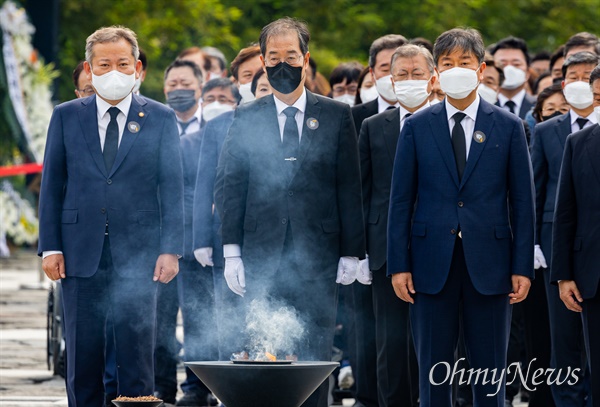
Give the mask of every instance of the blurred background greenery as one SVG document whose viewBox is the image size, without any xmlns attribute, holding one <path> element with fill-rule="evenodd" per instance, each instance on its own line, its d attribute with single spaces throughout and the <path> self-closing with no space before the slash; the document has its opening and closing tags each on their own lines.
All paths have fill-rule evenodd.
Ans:
<svg viewBox="0 0 600 407">
<path fill-rule="evenodd" d="M 85 39 L 91 32 L 102 26 L 117 24 L 128 26 L 137 33 L 140 45 L 148 55 L 148 75 L 141 91 L 146 95 L 163 102 L 162 75 L 164 69 L 182 49 L 192 46 L 214 46 L 222 50 L 230 61 L 241 48 L 257 40 L 261 28 L 270 21 L 283 16 L 294 16 L 307 22 L 312 36 L 310 46 L 311 55 L 318 64 L 319 71 L 327 77 L 334 66 L 343 61 L 354 60 L 366 63 L 371 42 L 379 36 L 389 33 L 399 33 L 409 38 L 420 36 L 433 41 L 442 32 L 456 26 L 468 26 L 476 28 L 481 32 L 487 45 L 509 35 L 521 37 L 527 41 L 532 53 L 543 50 L 552 51 L 574 33 L 587 31 L 599 34 L 600 0 L 396 0 L 287 0 L 58 0 L 58 34 L 57 65 L 61 73 L 57 88 L 56 97 L 60 102 L 73 98 L 71 74 L 78 61 L 83 59 Z M 21 0 L 23 6 L 40 0 Z"/>
</svg>

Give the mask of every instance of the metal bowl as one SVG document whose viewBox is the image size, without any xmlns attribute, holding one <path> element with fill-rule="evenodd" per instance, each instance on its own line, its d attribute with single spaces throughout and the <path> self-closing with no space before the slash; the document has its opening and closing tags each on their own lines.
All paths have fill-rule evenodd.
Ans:
<svg viewBox="0 0 600 407">
<path fill-rule="evenodd" d="M 117 407 L 158 407 L 163 405 L 163 401 L 162 400 L 154 401 L 120 401 L 112 400 L 112 403 Z"/>
</svg>

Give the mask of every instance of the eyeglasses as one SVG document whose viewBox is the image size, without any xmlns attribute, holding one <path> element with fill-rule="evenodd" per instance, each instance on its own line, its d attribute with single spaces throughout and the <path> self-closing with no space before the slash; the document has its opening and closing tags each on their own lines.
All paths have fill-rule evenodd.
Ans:
<svg viewBox="0 0 600 407">
<path fill-rule="evenodd" d="M 229 99 L 225 96 L 222 95 L 217 97 L 210 95 L 205 98 L 202 99 L 206 103 L 212 103 L 216 101 L 217 101 L 222 104 L 232 104 L 230 105 L 236 104 L 236 101 Z"/>
<path fill-rule="evenodd" d="M 94 89 L 90 87 L 85 87 L 87 88 L 80 90 L 82 89 L 77 89 L 77 91 L 81 94 L 85 95 L 86 96 L 90 96 L 94 94 L 96 94 L 95 93 Z"/>
<path fill-rule="evenodd" d="M 298 64 L 302 61 L 302 56 L 296 55 L 291 55 L 284 58 L 272 57 L 270 57 L 267 59 L 269 66 L 274 66 L 280 63 L 281 62 L 285 62 L 290 65 L 294 66 Z"/>
<path fill-rule="evenodd" d="M 334 85 L 332 89 L 332 91 L 334 96 L 340 96 L 344 94 L 355 95 L 358 89 L 357 84 L 352 84 L 354 85 L 341 86 L 343 85 Z"/>
<path fill-rule="evenodd" d="M 552 107 L 547 107 L 542 109 L 542 116 L 548 116 L 558 111 L 559 112 L 563 114 L 567 113 L 569 110 L 569 108 L 567 107 L 558 107 L 560 108 Z"/>
</svg>

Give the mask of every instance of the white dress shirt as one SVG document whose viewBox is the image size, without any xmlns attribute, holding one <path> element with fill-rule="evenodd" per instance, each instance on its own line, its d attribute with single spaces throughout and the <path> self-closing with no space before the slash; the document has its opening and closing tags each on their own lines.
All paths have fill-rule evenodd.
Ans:
<svg viewBox="0 0 600 407">
<path fill-rule="evenodd" d="M 523 89 L 518 93 L 514 97 L 510 99 L 501 93 L 498 93 L 498 101 L 500 106 L 504 109 L 510 112 L 509 107 L 505 104 L 511 99 L 515 104 L 514 110 L 514 114 L 519 115 L 522 104 L 525 97 L 526 93 L 525 89 Z"/>
<path fill-rule="evenodd" d="M 430 104 L 428 100 L 424 105 L 413 113 L 410 112 L 401 105 L 399 106 L 400 116 L 400 129 L 401 131 L 403 127 L 406 120 L 406 115 L 410 113 L 411 113 L 411 115 L 426 109 L 426 108 L 430 107 Z"/>
<path fill-rule="evenodd" d="M 397 102 L 393 105 L 391 105 L 380 96 L 377 97 L 378 105 L 378 113 L 383 113 L 381 112 L 385 111 L 391 106 L 396 108 L 400 106 L 399 102 Z"/>
<path fill-rule="evenodd" d="M 101 149 L 103 152 L 106 136 L 107 127 L 110 121 L 110 115 L 107 111 L 113 106 L 96 95 L 98 127 Z M 132 98 L 131 93 L 115 106 L 121 111 L 117 116 L 117 121 L 119 129 L 119 133 L 118 144 L 120 145 L 126 124 L 127 117 L 131 106 Z M 62 254 L 62 251 L 44 251 L 42 254 L 42 258 L 55 254 Z"/>
<path fill-rule="evenodd" d="M 202 106 L 199 102 L 198 108 L 194 114 L 193 117 L 188 120 L 188 122 L 191 122 L 187 127 L 184 134 L 182 134 L 181 122 L 178 116 L 177 118 L 177 123 L 179 135 L 182 136 L 185 134 L 191 134 L 200 131 L 200 126 L 202 118 Z"/>
<path fill-rule="evenodd" d="M 298 109 L 296 113 L 295 118 L 298 127 L 299 141 L 300 141 L 302 136 L 302 132 L 305 114 L 307 97 L 305 88 L 303 88 L 302 94 L 291 107 L 294 107 Z M 283 112 L 286 108 L 290 107 L 290 106 L 273 95 L 277 112 L 281 141 L 283 142 L 283 136 L 285 124 L 287 117 Z"/>
<path fill-rule="evenodd" d="M 466 148 L 466 156 L 468 159 L 473 133 L 474 133 L 475 121 L 480 101 L 479 95 L 476 95 L 475 101 L 462 112 L 450 104 L 446 97 L 445 102 L 447 113 L 447 118 L 451 136 L 455 122 L 452 116 L 459 111 L 466 115 L 462 120 L 460 124 L 462 125 L 465 134 Z"/>
<path fill-rule="evenodd" d="M 597 123 L 597 119 L 596 116 L 592 110 L 592 113 L 586 117 L 584 117 L 580 116 L 571 109 L 570 110 L 570 114 L 571 132 L 573 133 L 579 131 L 580 131 L 579 125 L 576 121 L 579 117 L 583 118 L 588 119 L 588 121 L 584 126 L 584 128 L 586 128 L 593 125 Z"/>
</svg>

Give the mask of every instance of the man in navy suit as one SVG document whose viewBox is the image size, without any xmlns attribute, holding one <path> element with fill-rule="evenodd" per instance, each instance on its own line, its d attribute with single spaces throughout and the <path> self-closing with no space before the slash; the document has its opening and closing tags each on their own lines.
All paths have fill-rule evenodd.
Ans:
<svg viewBox="0 0 600 407">
<path fill-rule="evenodd" d="M 349 106 L 311 93 L 303 87 L 310 56 L 308 49 L 309 33 L 305 24 L 290 18 L 283 18 L 266 25 L 260 34 L 261 59 L 274 94 L 238 108 L 223 147 L 219 163 L 223 173 L 222 197 L 214 199 L 221 217 L 225 260 L 224 273 L 228 287 L 247 301 L 268 296 L 292 305 L 306 322 L 306 337 L 293 349 L 299 358 L 305 360 L 330 360 L 333 343 L 337 298 L 336 269 L 339 282 L 353 280 L 358 270 L 359 259 L 366 257 L 357 140 Z M 326 406 L 328 386 L 326 382 L 305 404 L 315 406 Z"/>
<path fill-rule="evenodd" d="M 119 26 L 99 29 L 87 38 L 85 72 L 90 78 L 97 95 L 61 104 L 55 109 L 49 126 L 41 188 L 39 253 L 43 258 L 42 268 L 51 280 L 62 279 L 67 353 L 67 392 L 70 406 L 101 407 L 106 397 L 151 395 L 153 391 L 153 357 L 155 329 L 157 282 L 168 283 L 178 273 L 178 257 L 183 248 L 183 180 L 177 128 L 173 111 L 157 103 L 131 94 L 141 68 L 136 37 L 131 30 Z M 104 351 L 107 340 L 114 340 L 118 382 L 117 394 L 104 394 L 103 375 L 105 362 Z M 110 312 L 113 320 L 113 332 L 105 332 L 106 317 Z"/>
<path fill-rule="evenodd" d="M 551 281 L 559 285 L 560 297 L 568 309 L 581 314 L 585 342 L 590 372 L 591 403 L 586 405 L 600 406 L 600 276 L 600 234 L 600 175 L 600 128 L 598 123 L 572 134 L 566 139 L 565 148 L 558 184 L 552 236 L 552 256 Z M 600 64 L 590 73 L 589 82 L 592 88 L 595 114 L 600 120 Z M 570 341 L 575 342 L 580 338 L 575 335 Z"/>
<path fill-rule="evenodd" d="M 525 300 L 533 276 L 534 204 L 532 175 L 523 126 L 519 118 L 480 99 L 476 88 L 483 77 L 485 48 L 479 33 L 472 29 L 452 29 L 439 36 L 433 48 L 442 90 L 447 94 L 446 101 L 407 118 L 400 136 L 394 163 L 388 225 L 388 271 L 398 297 L 410 303 L 410 315 L 419 368 L 420 406 L 451 407 L 451 386 L 447 373 L 451 374 L 459 332 L 459 315 L 461 315 L 467 353 L 471 368 L 500 372 L 505 369 L 511 310 L 510 305 Z M 471 381 L 476 405 L 504 407 L 504 383 L 494 385 L 480 378 Z"/>
<path fill-rule="evenodd" d="M 541 123 L 536 126 L 531 149 L 531 154 L 536 190 L 536 226 L 535 259 L 536 274 L 542 273 L 545 281 L 550 324 L 551 348 L 551 367 L 557 369 L 581 367 L 582 355 L 582 325 L 580 317 L 565 308 L 555 285 L 550 284 L 552 248 L 552 232 L 557 188 L 565 142 L 568 135 L 588 127 L 593 127 L 597 120 L 593 112 L 592 93 L 587 87 L 591 72 L 600 61 L 597 55 L 587 52 L 580 52 L 569 57 L 563 65 L 563 87 L 575 87 L 580 90 L 568 95 L 572 103 L 569 112 Z M 570 385 L 559 385 L 553 382 L 552 391 L 556 405 L 560 407 L 580 406 L 585 397 L 585 390 L 583 375 L 580 370 L 578 382 Z M 588 100 L 580 104 L 577 99 L 581 97 Z M 581 340 L 573 340 L 576 336 Z"/>
</svg>

